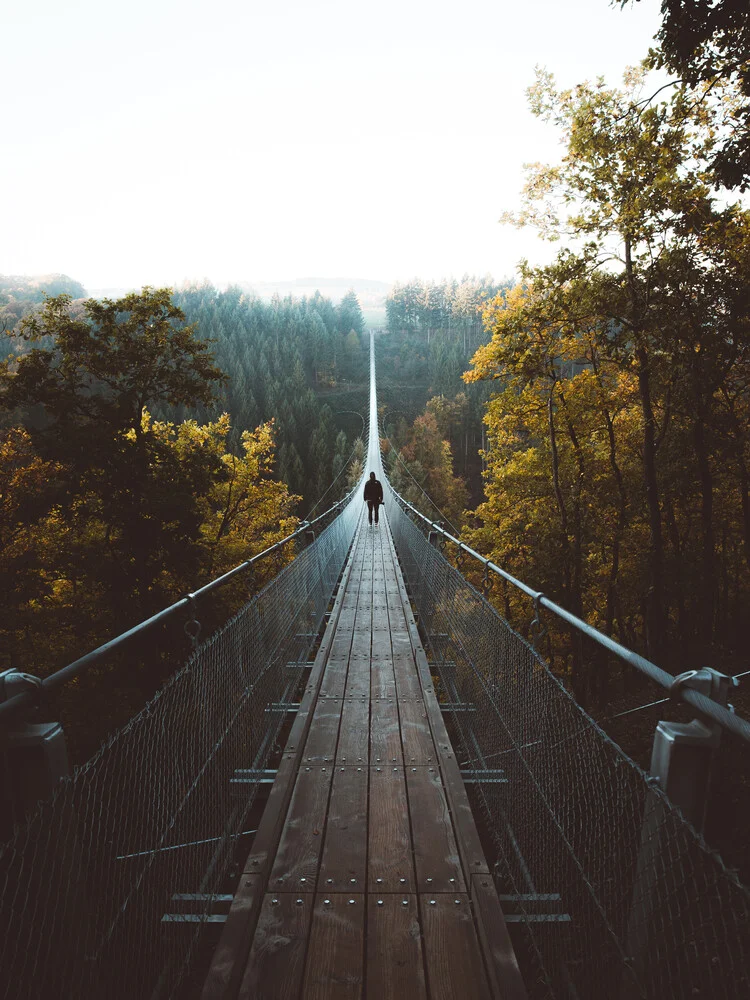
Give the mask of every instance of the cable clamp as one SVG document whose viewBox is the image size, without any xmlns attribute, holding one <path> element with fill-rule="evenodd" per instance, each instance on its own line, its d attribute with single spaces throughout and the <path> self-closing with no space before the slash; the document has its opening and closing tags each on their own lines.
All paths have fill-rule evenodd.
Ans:
<svg viewBox="0 0 750 1000">
<path fill-rule="evenodd" d="M 438 525 L 440 531 L 437 542 L 437 547 L 441 554 L 444 553 L 445 548 L 446 544 L 445 531 L 445 525 L 443 521 L 434 522 Z"/>
<path fill-rule="evenodd" d="M 192 618 L 185 622 L 184 627 L 184 632 L 192 642 L 193 648 L 197 647 L 198 641 L 202 627 L 201 623 L 197 617 L 197 612 L 196 597 L 192 592 L 186 595 L 188 602 L 189 613 L 192 614 Z"/>
<path fill-rule="evenodd" d="M 537 592 L 533 599 L 534 617 L 530 624 L 530 629 L 532 636 L 532 645 L 535 647 L 547 634 L 547 630 L 541 618 L 541 600 L 545 595 L 541 592 Z"/>
<path fill-rule="evenodd" d="M 686 687 L 695 689 L 704 686 L 701 684 L 695 684 L 689 683 L 701 674 L 701 670 L 692 669 L 675 676 L 668 690 L 669 699 L 679 699 L 681 690 Z"/>
<path fill-rule="evenodd" d="M 31 693 L 35 695 L 36 700 L 40 699 L 42 692 L 42 680 L 33 675 L 19 671 L 13 668 L 0 672 L 0 704 L 22 694 Z"/>
<path fill-rule="evenodd" d="M 675 676 L 668 690 L 669 699 L 680 699 L 681 691 L 685 688 L 693 689 L 717 702 L 722 705 L 727 706 L 727 697 L 731 688 L 739 686 L 736 677 L 725 675 L 709 667 L 705 667 L 698 669 L 692 669 Z"/>
</svg>

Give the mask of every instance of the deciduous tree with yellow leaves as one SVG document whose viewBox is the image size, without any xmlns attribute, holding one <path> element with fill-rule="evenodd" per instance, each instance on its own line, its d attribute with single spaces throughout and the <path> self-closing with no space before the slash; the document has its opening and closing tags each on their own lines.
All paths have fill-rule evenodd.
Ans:
<svg viewBox="0 0 750 1000">
<path fill-rule="evenodd" d="M 747 608 L 748 444 L 746 427 L 732 413 L 747 410 L 750 339 L 750 215 L 738 205 L 719 204 L 710 185 L 707 164 L 717 136 L 711 110 L 678 93 L 668 102 L 640 106 L 641 72 L 630 72 L 623 90 L 607 89 L 601 81 L 558 92 L 550 74 L 540 73 L 531 93 L 532 110 L 561 129 L 566 149 L 560 165 L 532 167 L 517 223 L 536 225 L 548 238 L 568 241 L 553 264 L 538 269 L 524 265 L 521 284 L 506 296 L 498 297 L 485 314 L 493 339 L 476 353 L 466 380 L 497 379 L 503 388 L 488 407 L 487 503 L 480 507 L 476 538 L 533 583 L 560 598 L 569 607 L 663 662 L 691 643 L 696 651 L 735 631 Z"/>
</svg>

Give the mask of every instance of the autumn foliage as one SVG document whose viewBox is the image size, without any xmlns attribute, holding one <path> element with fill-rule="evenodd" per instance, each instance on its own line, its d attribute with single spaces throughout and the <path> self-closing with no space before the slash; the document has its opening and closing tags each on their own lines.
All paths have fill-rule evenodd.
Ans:
<svg viewBox="0 0 750 1000">
<path fill-rule="evenodd" d="M 519 286 L 495 299 L 485 314 L 491 341 L 477 351 L 465 381 L 491 380 L 497 389 L 487 409 L 486 500 L 478 509 L 472 540 L 507 568 L 609 634 L 677 670 L 699 665 L 710 650 L 714 665 L 739 642 L 750 608 L 750 504 L 748 498 L 750 391 L 750 212 L 719 199 L 711 187 L 708 165 L 717 135 L 709 107 L 693 104 L 681 92 L 663 104 L 639 105 L 640 73 L 631 72 L 622 91 L 595 84 L 558 92 L 550 75 L 542 73 L 531 93 L 533 111 L 562 131 L 566 149 L 560 165 L 531 167 L 521 211 L 514 219 L 566 244 L 550 266 L 523 265 Z M 556 649 L 584 701 L 595 681 L 596 665 L 577 660 L 575 650 L 561 637 Z"/>
<path fill-rule="evenodd" d="M 203 425 L 189 419 L 180 423 L 153 419 L 153 409 L 210 403 L 225 376 L 213 363 L 208 344 L 198 339 L 167 291 L 147 289 L 114 302 L 90 300 L 74 306 L 67 295 L 47 300 L 40 312 L 28 315 L 12 333 L 33 346 L 11 356 L 0 368 L 0 403 L 8 415 L 8 425 L 0 434 L 0 586 L 6 611 L 1 624 L 2 664 L 44 675 L 138 621 L 291 532 L 297 523 L 292 513 L 297 498 L 273 477 L 274 445 L 272 421 L 242 435 L 238 450 L 229 448 L 230 420 L 226 414 Z"/>
</svg>

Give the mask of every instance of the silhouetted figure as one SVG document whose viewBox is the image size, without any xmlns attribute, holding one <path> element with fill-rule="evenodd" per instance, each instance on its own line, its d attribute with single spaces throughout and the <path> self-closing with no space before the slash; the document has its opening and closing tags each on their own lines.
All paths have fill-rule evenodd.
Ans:
<svg viewBox="0 0 750 1000">
<path fill-rule="evenodd" d="M 373 510 L 376 526 L 379 522 L 379 507 L 383 502 L 383 491 L 382 484 L 377 480 L 374 472 L 370 472 L 370 477 L 364 488 L 364 499 L 367 503 L 368 507 L 368 521 L 371 526 L 373 523 Z"/>
</svg>

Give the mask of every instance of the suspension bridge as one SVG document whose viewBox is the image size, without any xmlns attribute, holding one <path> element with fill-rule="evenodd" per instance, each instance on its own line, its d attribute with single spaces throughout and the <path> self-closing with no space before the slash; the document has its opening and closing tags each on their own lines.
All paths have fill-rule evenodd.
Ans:
<svg viewBox="0 0 750 1000">
<path fill-rule="evenodd" d="M 440 550 L 446 540 L 529 595 L 539 616 L 542 607 L 585 630 L 587 626 L 472 551 L 393 492 L 384 476 L 379 446 L 374 348 L 372 342 L 368 464 L 385 485 L 385 511 L 377 527 L 368 524 L 360 489 L 280 544 L 296 544 L 298 555 L 215 634 L 200 644 L 196 626 L 203 594 L 243 575 L 252 560 L 45 681 L 6 675 L 0 713 L 6 800 L 19 814 L 0 855 L 0 998 L 22 998 L 344 998 L 437 1000 L 507 998 L 737 998 L 750 996 L 749 892 L 703 840 L 698 827 L 713 752 L 722 730 L 747 741 L 750 727 L 727 708 L 728 680 L 709 670 L 675 678 L 591 629 L 590 637 L 694 707 L 700 718 L 690 724 L 660 724 L 650 776 L 636 767 L 574 701 L 532 645 L 519 636 Z M 27 721 L 42 695 L 101 661 L 117 644 L 186 614 L 195 649 L 162 690 L 84 766 L 67 776 L 59 725 Z"/>
</svg>

